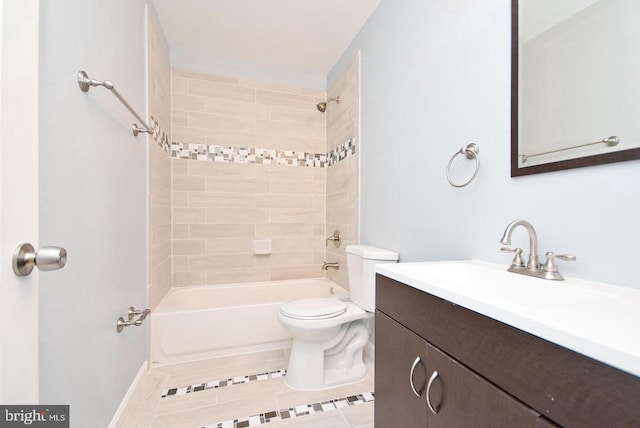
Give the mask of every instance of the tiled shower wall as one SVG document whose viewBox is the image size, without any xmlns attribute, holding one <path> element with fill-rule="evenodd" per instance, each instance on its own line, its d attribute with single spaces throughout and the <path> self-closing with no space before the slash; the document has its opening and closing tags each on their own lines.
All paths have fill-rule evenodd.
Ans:
<svg viewBox="0 0 640 428">
<path fill-rule="evenodd" d="M 158 21 L 153 6 L 148 3 L 148 91 L 150 124 L 155 130 L 154 136 L 149 138 L 150 185 L 149 248 L 149 286 L 148 293 L 149 307 L 154 310 L 158 303 L 171 287 L 171 163 L 169 147 L 169 138 L 171 134 L 171 82 L 168 45 Z M 139 138 L 145 138 L 143 133 Z"/>
<path fill-rule="evenodd" d="M 321 266 L 324 259 L 325 219 L 325 170 L 322 158 L 325 154 L 325 116 L 314 106 L 324 98 L 324 92 L 269 84 L 234 78 L 172 70 L 172 125 L 175 157 L 172 161 L 173 287 L 315 277 L 325 276 Z M 269 255 L 253 255 L 254 240 L 271 239 L 273 252 Z"/>
<path fill-rule="evenodd" d="M 327 247 L 326 261 L 339 262 L 339 270 L 327 270 L 327 277 L 348 289 L 348 273 L 345 246 L 359 242 L 359 169 L 360 137 L 359 132 L 360 104 L 359 87 L 360 65 L 359 55 L 356 55 L 349 63 L 334 82 L 328 87 L 328 98 L 340 96 L 340 104 L 332 103 L 328 104 L 326 112 L 327 151 L 330 151 L 346 141 L 352 140 L 354 147 L 354 152 L 341 161 L 327 167 L 326 200 L 326 219 L 328 236 L 332 234 L 335 230 L 339 230 L 342 241 L 338 249 L 330 242 Z"/>
</svg>

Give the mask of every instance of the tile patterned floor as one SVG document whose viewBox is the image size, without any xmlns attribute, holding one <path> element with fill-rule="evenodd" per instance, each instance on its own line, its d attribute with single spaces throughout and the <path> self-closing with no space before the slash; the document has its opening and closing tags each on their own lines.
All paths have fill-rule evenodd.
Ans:
<svg viewBox="0 0 640 428">
<path fill-rule="evenodd" d="M 286 372 L 282 368 L 287 366 L 289 350 L 283 349 L 250 354 L 223 357 L 207 360 L 152 368 L 139 383 L 117 427 L 138 428 L 237 428 L 261 426 L 268 428 L 294 427 L 305 428 L 373 428 L 374 384 L 372 375 L 357 383 L 321 391 L 303 392 L 290 389 L 285 383 Z"/>
</svg>

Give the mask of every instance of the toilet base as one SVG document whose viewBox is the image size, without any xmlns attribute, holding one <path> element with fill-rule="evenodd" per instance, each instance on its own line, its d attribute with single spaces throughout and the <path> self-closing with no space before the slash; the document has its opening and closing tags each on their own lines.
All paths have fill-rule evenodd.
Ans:
<svg viewBox="0 0 640 428">
<path fill-rule="evenodd" d="M 369 334 L 367 325 L 362 319 L 340 327 L 342 331 L 331 341 L 324 344 L 310 343 L 294 339 L 285 383 L 293 389 L 305 391 L 321 390 L 341 385 L 359 382 L 367 376 L 367 369 L 363 359 L 363 349 L 368 340 Z"/>
</svg>

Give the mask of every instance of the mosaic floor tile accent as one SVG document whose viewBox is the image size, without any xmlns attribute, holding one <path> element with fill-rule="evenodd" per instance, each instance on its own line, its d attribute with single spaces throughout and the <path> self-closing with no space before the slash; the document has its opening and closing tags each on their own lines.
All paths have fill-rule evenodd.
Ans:
<svg viewBox="0 0 640 428">
<path fill-rule="evenodd" d="M 286 376 L 287 369 L 281 369 L 274 371 L 230 378 L 222 380 L 217 380 L 201 383 L 180 387 L 170 388 L 164 391 L 160 398 L 165 398 L 171 396 L 185 395 L 190 393 L 219 388 L 233 385 L 246 383 L 255 381 L 259 381 L 282 377 Z"/>
<path fill-rule="evenodd" d="M 276 165 L 318 167 L 323 168 L 334 164 L 350 156 L 355 154 L 355 143 L 351 137 L 350 139 L 329 152 L 325 154 L 317 153 L 300 152 L 226 146 L 171 142 L 171 158 L 221 162 L 238 163 L 248 163 Z M 157 134 L 154 133 L 154 140 Z M 164 142 L 160 145 L 164 147 Z"/>
<path fill-rule="evenodd" d="M 373 402 L 375 399 L 373 392 L 365 392 L 360 394 L 309 404 L 286 408 L 220 422 L 197 427 L 200 428 L 237 428 L 254 427 L 273 422 L 295 418 L 313 414 L 333 411 L 341 408 Z"/>
</svg>

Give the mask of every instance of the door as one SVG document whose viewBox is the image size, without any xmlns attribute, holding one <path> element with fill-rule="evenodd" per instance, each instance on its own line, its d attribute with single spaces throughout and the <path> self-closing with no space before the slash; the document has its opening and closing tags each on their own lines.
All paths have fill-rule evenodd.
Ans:
<svg viewBox="0 0 640 428">
<path fill-rule="evenodd" d="M 107 426 L 136 375 L 144 367 L 146 327 L 128 327 L 121 334 L 116 331 L 116 318 L 126 315 L 129 306 L 146 309 L 148 179 L 146 135 L 135 137 L 130 133 L 131 116 L 112 94 L 99 87 L 86 94 L 80 91 L 75 75 L 84 68 L 92 78 L 113 80 L 130 103 L 144 115 L 146 102 L 144 0 L 71 0 L 63 2 L 44 2 L 37 0 L 0 0 L 0 229 L 0 402 L 10 404 L 69 404 L 72 427 Z M 45 245 L 66 247 L 69 257 L 65 269 L 52 272 L 34 272 L 20 279 L 11 269 L 11 254 L 21 242 L 29 242 L 37 249 Z"/>
<path fill-rule="evenodd" d="M 0 219 L 0 404 L 34 404 L 38 402 L 38 273 L 22 278 L 15 275 L 11 266 L 13 251 L 21 242 L 29 242 L 38 249 L 38 123 L 37 119 L 38 99 L 38 0 L 0 1 Z"/>
<path fill-rule="evenodd" d="M 40 377 L 40 400 L 44 403 L 70 404 L 72 427 L 107 427 L 133 380 L 143 367 L 145 358 L 147 320 L 141 327 L 130 326 L 117 333 L 116 320 L 126 315 L 130 305 L 141 311 L 146 308 L 148 179 L 147 156 L 148 134 L 133 135 L 130 127 L 135 120 L 122 103 L 107 89 L 98 86 L 82 93 L 76 77 L 80 69 L 98 81 L 111 80 L 124 99 L 141 115 L 146 117 L 146 32 L 144 0 L 67 0 L 60 1 L 40 1 L 39 182 L 40 244 L 63 246 L 69 252 L 65 269 L 40 273 L 39 359 Z"/>
<path fill-rule="evenodd" d="M 376 366 L 375 381 L 375 424 L 379 427 L 427 427 L 427 409 L 424 397 L 426 382 L 426 341 L 381 312 L 377 311 L 375 318 L 375 362 Z"/>
<path fill-rule="evenodd" d="M 428 420 L 429 428 L 476 427 L 504 427 L 535 428 L 538 422 L 539 414 L 495 386 L 436 348 L 427 343 L 427 370 L 430 379 L 435 371 L 437 374 L 425 394 L 428 409 L 429 403 L 434 410 L 429 410 Z"/>
</svg>

